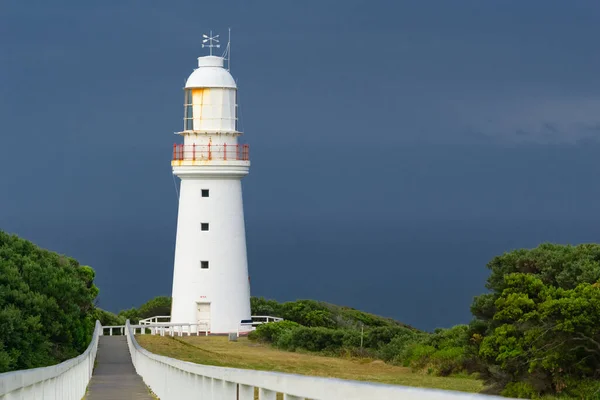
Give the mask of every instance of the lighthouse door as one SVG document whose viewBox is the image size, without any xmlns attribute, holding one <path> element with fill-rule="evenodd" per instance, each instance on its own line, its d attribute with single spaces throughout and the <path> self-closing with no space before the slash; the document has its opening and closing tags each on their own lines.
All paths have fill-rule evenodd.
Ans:
<svg viewBox="0 0 600 400">
<path fill-rule="evenodd" d="M 210 303 L 197 303 L 197 315 L 198 331 L 203 332 L 210 332 Z"/>
</svg>

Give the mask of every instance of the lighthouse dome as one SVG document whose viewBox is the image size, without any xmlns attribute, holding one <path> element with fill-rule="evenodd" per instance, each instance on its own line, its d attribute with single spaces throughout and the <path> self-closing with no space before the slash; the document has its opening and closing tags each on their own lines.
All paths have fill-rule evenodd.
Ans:
<svg viewBox="0 0 600 400">
<path fill-rule="evenodd" d="M 223 67 L 224 63 L 223 57 L 213 56 L 198 57 L 198 68 L 194 70 L 187 80 L 185 88 L 231 88 L 236 89 L 237 87 L 233 78 L 229 72 Z"/>
</svg>

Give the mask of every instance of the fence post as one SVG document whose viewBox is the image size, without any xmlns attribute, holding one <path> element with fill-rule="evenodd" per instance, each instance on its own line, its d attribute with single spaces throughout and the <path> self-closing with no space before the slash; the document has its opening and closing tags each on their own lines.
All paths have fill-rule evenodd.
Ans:
<svg viewBox="0 0 600 400">
<path fill-rule="evenodd" d="M 246 385 L 240 384 L 239 387 L 239 400 L 254 400 L 254 387 Z"/>
<path fill-rule="evenodd" d="M 227 158 L 227 144 L 222 145 L 224 146 L 224 159 L 226 162 Z"/>
</svg>

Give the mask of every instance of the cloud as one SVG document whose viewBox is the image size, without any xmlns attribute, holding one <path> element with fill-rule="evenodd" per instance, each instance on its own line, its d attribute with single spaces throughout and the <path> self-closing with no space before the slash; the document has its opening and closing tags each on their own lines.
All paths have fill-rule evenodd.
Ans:
<svg viewBox="0 0 600 400">
<path fill-rule="evenodd" d="M 521 142 L 547 144 L 573 144 L 585 140 L 600 140 L 600 97 L 583 97 L 533 96 L 505 96 L 487 101 L 472 99 L 454 103 L 455 116 L 468 133 L 483 136 L 495 141 Z"/>
</svg>

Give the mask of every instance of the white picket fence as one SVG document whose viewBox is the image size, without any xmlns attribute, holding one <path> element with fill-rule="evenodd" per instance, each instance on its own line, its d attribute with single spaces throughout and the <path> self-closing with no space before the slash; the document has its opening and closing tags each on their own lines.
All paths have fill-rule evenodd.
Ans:
<svg viewBox="0 0 600 400">
<path fill-rule="evenodd" d="M 485 400 L 500 399 L 507 400 L 506 398 L 458 392 L 415 388 L 345 380 L 261 371 L 200 365 L 154 354 L 141 347 L 135 339 L 133 327 L 127 320 L 126 329 L 127 340 L 133 363 L 137 372 L 141 376 L 148 387 L 162 400 L 197 399 L 230 400 L 254 400 L 255 390 L 259 391 L 259 400 L 276 400 L 277 393 L 283 393 L 285 400 L 412 400 Z"/>
<path fill-rule="evenodd" d="M 0 400 L 23 400 L 32 399 L 55 400 L 81 400 L 85 393 L 87 386 L 92 375 L 98 344 L 99 337 L 102 333 L 102 327 L 97 320 L 91 343 L 82 355 L 53 366 L 9 372 L 0 374 Z"/>
</svg>

